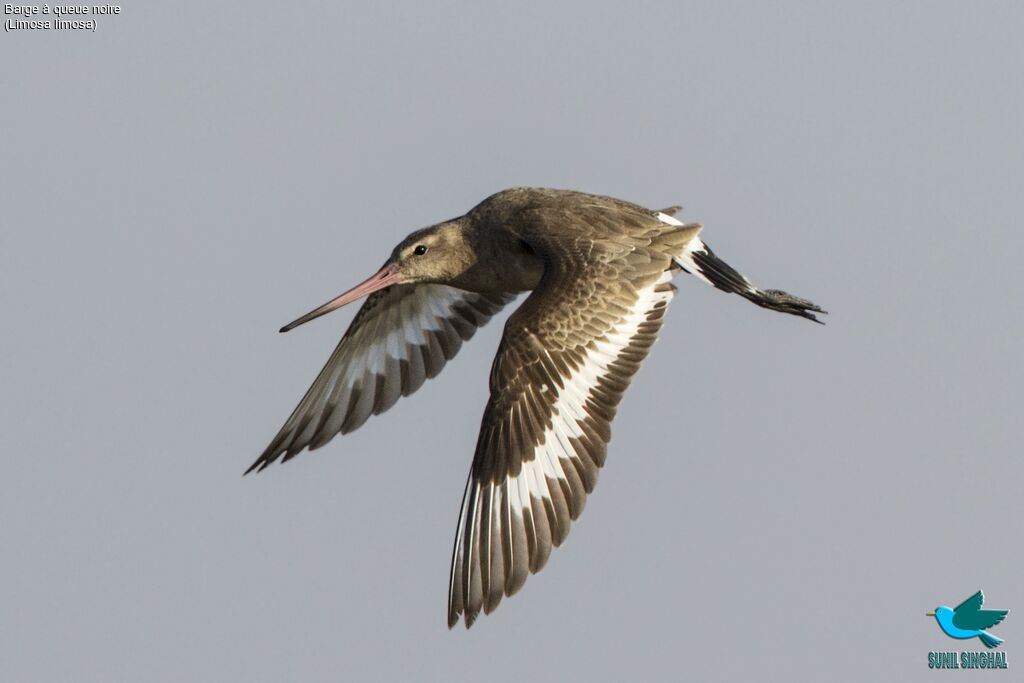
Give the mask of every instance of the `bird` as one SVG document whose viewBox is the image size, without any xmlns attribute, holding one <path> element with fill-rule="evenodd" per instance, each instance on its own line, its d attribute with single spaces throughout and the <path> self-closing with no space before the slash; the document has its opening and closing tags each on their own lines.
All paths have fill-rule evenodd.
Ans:
<svg viewBox="0 0 1024 683">
<path fill-rule="evenodd" d="M 981 610 L 984 599 L 983 592 L 979 590 L 955 608 L 942 605 L 938 606 L 933 612 L 928 612 L 926 616 L 933 616 L 942 630 L 946 635 L 956 639 L 969 639 L 977 636 L 987 648 L 994 648 L 1003 643 L 1004 640 L 984 631 L 998 624 L 1008 615 L 1008 610 Z"/>
<path fill-rule="evenodd" d="M 736 294 L 762 307 L 819 322 L 816 314 L 827 313 L 811 302 L 779 290 L 762 290 L 715 255 L 700 236 L 702 225 L 677 220 L 678 205 L 657 211 L 611 197 L 568 190 L 519 187 L 492 194 L 462 216 L 413 232 L 396 246 L 381 268 L 366 280 L 280 329 L 282 333 L 367 296 L 319 375 L 274 438 L 245 474 L 327 444 L 335 435 L 349 433 L 437 375 L 481 326 L 522 292 L 531 292 L 507 320 L 489 376 L 490 389 L 458 517 L 449 581 L 448 628 L 463 620 L 469 629 L 481 611 L 488 614 L 546 565 L 552 548 L 561 545 L 593 489 L 606 458 L 611 423 L 624 392 L 654 342 L 675 291 L 672 276 L 684 272 L 724 292 Z"/>
</svg>

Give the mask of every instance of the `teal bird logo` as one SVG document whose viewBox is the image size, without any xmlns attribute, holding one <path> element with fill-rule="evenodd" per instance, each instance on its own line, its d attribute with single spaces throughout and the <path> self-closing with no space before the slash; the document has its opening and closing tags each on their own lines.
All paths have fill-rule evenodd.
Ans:
<svg viewBox="0 0 1024 683">
<path fill-rule="evenodd" d="M 934 616 L 940 627 L 946 635 L 958 639 L 966 639 L 978 637 L 987 648 L 994 648 L 1005 641 L 988 633 L 984 630 L 1002 622 L 1009 610 L 985 610 L 981 609 L 984 599 L 983 592 L 980 590 L 965 600 L 954 609 L 944 605 L 937 607 L 934 612 L 929 612 L 926 616 Z"/>
</svg>

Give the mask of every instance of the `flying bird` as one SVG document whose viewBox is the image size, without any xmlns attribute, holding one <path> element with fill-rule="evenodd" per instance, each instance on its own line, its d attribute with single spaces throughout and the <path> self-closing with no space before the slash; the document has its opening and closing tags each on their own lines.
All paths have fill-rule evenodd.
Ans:
<svg viewBox="0 0 1024 683">
<path fill-rule="evenodd" d="M 983 592 L 980 590 L 964 601 L 954 609 L 944 605 L 938 607 L 932 612 L 927 613 L 927 616 L 934 616 L 941 629 L 949 636 L 956 639 L 967 639 L 978 637 L 987 648 L 994 648 L 1003 643 L 1003 639 L 997 637 L 983 630 L 999 624 L 1007 616 L 1008 610 L 985 610 L 981 609 L 984 599 Z"/>
<path fill-rule="evenodd" d="M 414 232 L 397 245 L 379 271 L 358 285 L 280 329 L 285 332 L 363 297 L 367 298 L 319 375 L 273 440 L 246 473 L 325 445 L 337 434 L 351 432 L 438 374 L 480 327 L 521 292 L 532 292 L 508 319 L 489 377 L 490 391 L 458 519 L 449 583 L 448 628 L 463 618 L 468 629 L 481 611 L 489 613 L 545 566 L 552 548 L 564 542 L 572 521 L 578 518 L 604 464 L 612 419 L 625 390 L 651 348 L 676 288 L 670 281 L 676 272 L 685 272 L 718 289 L 739 295 L 759 306 L 813 320 L 824 311 L 811 302 L 777 290 L 761 290 L 715 255 L 699 236 L 703 226 L 674 219 L 679 206 L 657 211 L 613 198 L 566 190 L 515 188 L 493 194 L 464 215 Z"/>
</svg>

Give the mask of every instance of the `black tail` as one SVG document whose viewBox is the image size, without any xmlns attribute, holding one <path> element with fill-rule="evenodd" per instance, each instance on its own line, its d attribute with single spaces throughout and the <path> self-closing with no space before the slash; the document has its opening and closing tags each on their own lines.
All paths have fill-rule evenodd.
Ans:
<svg viewBox="0 0 1024 683">
<path fill-rule="evenodd" d="M 716 288 L 726 292 L 737 294 L 762 307 L 798 316 L 823 324 L 814 314 L 828 314 L 823 309 L 809 301 L 789 294 L 780 290 L 762 290 L 755 286 L 745 277 L 715 255 L 713 251 L 698 238 L 693 238 L 682 255 L 675 262 L 685 271 L 698 277 Z"/>
</svg>

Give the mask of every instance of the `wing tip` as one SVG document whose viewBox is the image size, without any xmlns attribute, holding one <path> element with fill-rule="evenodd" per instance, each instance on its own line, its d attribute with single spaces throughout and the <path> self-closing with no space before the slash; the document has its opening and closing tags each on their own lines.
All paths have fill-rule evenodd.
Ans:
<svg viewBox="0 0 1024 683">
<path fill-rule="evenodd" d="M 260 456 L 257 460 L 252 463 L 242 474 L 243 477 L 254 472 L 259 473 L 266 469 L 269 465 L 273 463 L 275 459 L 264 456 Z"/>
<path fill-rule="evenodd" d="M 468 630 L 472 627 L 476 620 L 478 613 L 474 613 L 470 611 L 457 610 L 449 612 L 447 623 L 448 630 L 451 631 L 457 626 L 460 621 L 464 622 L 465 629 Z"/>
</svg>

